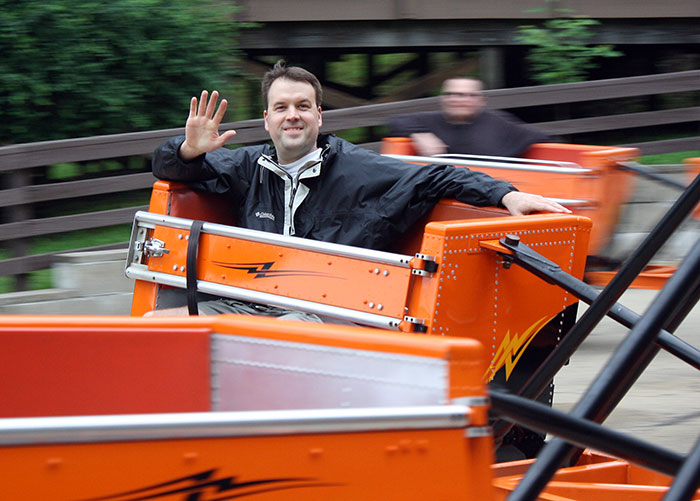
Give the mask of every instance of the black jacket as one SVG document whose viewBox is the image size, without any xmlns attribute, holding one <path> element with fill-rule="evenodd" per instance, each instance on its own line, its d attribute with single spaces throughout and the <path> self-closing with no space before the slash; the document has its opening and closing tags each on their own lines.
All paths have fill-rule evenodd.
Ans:
<svg viewBox="0 0 700 501">
<path fill-rule="evenodd" d="M 177 154 L 184 137 L 173 138 L 158 148 L 153 156 L 153 173 L 157 178 L 183 182 L 198 190 L 226 194 L 231 197 L 232 209 L 236 211 L 237 224 L 241 227 L 379 250 L 388 250 L 395 241 L 442 198 L 453 198 L 466 203 L 483 206 L 497 206 L 505 194 L 516 189 L 509 184 L 495 180 L 485 174 L 451 166 L 437 165 L 421 166 L 382 156 L 354 145 L 333 135 L 320 135 L 319 146 L 323 149 L 322 162 L 303 166 L 295 181 L 275 163 L 275 151 L 271 145 L 262 145 L 232 149 L 222 148 L 184 163 Z"/>
</svg>

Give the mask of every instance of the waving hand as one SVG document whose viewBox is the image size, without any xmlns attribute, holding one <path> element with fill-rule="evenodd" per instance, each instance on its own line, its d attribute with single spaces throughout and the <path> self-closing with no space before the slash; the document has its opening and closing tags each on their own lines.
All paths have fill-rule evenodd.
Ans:
<svg viewBox="0 0 700 501">
<path fill-rule="evenodd" d="M 186 138 L 180 149 L 180 157 L 185 160 L 190 160 L 204 153 L 212 151 L 221 147 L 237 133 L 233 129 L 220 134 L 218 130 L 227 108 L 227 100 L 222 100 L 217 111 L 216 106 L 219 95 L 218 91 L 213 91 L 209 101 L 207 91 L 203 89 L 199 102 L 196 97 L 192 97 L 190 104 L 190 110 L 186 125 Z"/>
</svg>

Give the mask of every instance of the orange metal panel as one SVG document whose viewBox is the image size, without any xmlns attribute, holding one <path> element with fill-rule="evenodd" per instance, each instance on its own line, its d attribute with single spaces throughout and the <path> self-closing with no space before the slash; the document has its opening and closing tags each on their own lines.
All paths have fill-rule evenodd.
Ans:
<svg viewBox="0 0 700 501">
<path fill-rule="evenodd" d="M 0 330 L 0 376 L 4 384 L 0 388 L 0 417 L 87 414 L 200 411 L 210 410 L 209 332 L 394 354 L 428 357 L 447 361 L 448 373 L 445 382 L 445 399 L 486 396 L 482 378 L 485 366 L 483 345 L 471 339 L 426 337 L 361 327 L 308 323 L 249 316 L 222 315 L 206 317 L 172 317 L 4 316 Z"/>
<path fill-rule="evenodd" d="M 203 234 L 200 238 L 197 265 L 197 277 L 202 280 L 329 305 L 340 306 L 354 310 L 402 318 L 408 281 L 411 277 L 410 268 L 384 264 L 377 265 L 373 262 L 349 257 L 337 256 L 210 234 Z M 161 257 L 149 259 L 148 266 L 150 270 L 184 276 L 189 232 L 157 225 L 153 236 L 165 242 L 165 247 L 171 251 Z"/>
<path fill-rule="evenodd" d="M 132 300 L 132 305 L 130 314 L 133 316 L 141 316 L 148 312 L 153 310 L 156 308 L 156 304 L 158 289 L 158 284 L 153 283 L 135 279 L 133 296 L 139 300 Z"/>
<path fill-rule="evenodd" d="M 667 281 L 673 274 L 677 270 L 677 266 L 656 265 L 651 265 L 646 267 L 635 279 L 630 285 L 629 288 L 659 290 L 663 288 Z M 616 271 L 597 271 L 584 273 L 586 282 L 592 285 L 603 286 L 607 285 L 617 273 Z"/>
<path fill-rule="evenodd" d="M 3 472 L 3 495 L 14 501 L 45 499 L 160 499 L 167 500 L 198 499 L 231 499 L 235 497 L 252 496 L 260 500 L 395 499 L 491 499 L 489 457 L 472 444 L 490 440 L 464 438 L 464 429 L 389 432 L 337 433 L 279 436 L 42 446 L 8 447 L 0 449 L 0 468 Z"/>
<path fill-rule="evenodd" d="M 409 296 L 409 315 L 425 319 L 430 335 L 472 337 L 485 344 L 491 360 L 489 379 L 505 365 L 507 378 L 525 348 L 535 337 L 541 327 L 567 307 L 577 301 L 574 296 L 555 286 L 547 284 L 519 267 L 505 268 L 501 256 L 480 246 L 482 241 L 496 240 L 510 233 L 520 235 L 521 241 L 560 265 L 563 270 L 577 277 L 583 274 L 590 223 L 589 219 L 567 215 L 552 214 L 542 215 L 434 223 L 427 224 L 421 253 L 435 256 L 440 266 L 439 272 L 414 284 Z"/>
<path fill-rule="evenodd" d="M 623 499 L 649 501 L 661 499 L 671 482 L 671 478 L 660 473 L 611 457 L 606 456 L 587 450 L 581 457 L 577 465 L 559 469 L 539 498 L 543 500 L 578 501 L 619 501 Z M 534 459 L 508 463 L 496 464 L 491 467 L 495 477 L 496 499 L 505 499 L 516 486 Z M 696 500 L 700 499 L 700 489 L 691 499 Z"/>
<path fill-rule="evenodd" d="M 130 324 L 124 321 L 108 322 L 89 317 L 76 322 L 69 317 L 9 317 L 0 326 L 0 416 L 7 417 L 60 415 L 203 411 L 210 410 L 209 367 L 209 328 L 194 325 L 176 328 L 156 324 Z"/>
</svg>

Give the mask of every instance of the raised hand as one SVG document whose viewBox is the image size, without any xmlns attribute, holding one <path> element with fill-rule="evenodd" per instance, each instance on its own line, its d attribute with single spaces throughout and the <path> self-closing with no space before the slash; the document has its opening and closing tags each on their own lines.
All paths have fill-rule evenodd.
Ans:
<svg viewBox="0 0 700 501">
<path fill-rule="evenodd" d="M 221 147 L 237 133 L 233 129 L 220 134 L 218 130 L 227 108 L 227 100 L 222 100 L 217 111 L 216 106 L 219 95 L 218 91 L 213 91 L 208 101 L 208 91 L 203 89 L 199 102 L 195 96 L 191 98 L 189 115 L 186 124 L 186 138 L 180 149 L 180 156 L 185 160 L 190 160 L 204 153 L 212 151 Z"/>
</svg>

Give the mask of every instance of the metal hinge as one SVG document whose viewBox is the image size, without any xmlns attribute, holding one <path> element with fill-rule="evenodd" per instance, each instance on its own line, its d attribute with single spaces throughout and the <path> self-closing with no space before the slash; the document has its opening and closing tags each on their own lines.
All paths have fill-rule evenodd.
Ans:
<svg viewBox="0 0 700 501">
<path fill-rule="evenodd" d="M 425 276 L 429 276 L 433 274 L 438 269 L 438 265 L 436 261 L 434 256 L 427 255 L 419 253 L 415 253 L 415 258 L 420 261 L 420 266 L 414 266 L 410 272 L 414 275 Z"/>
<path fill-rule="evenodd" d="M 403 321 L 408 323 L 413 324 L 413 332 L 422 333 L 427 332 L 427 327 L 424 320 L 410 316 L 406 315 L 403 317 Z"/>
</svg>

